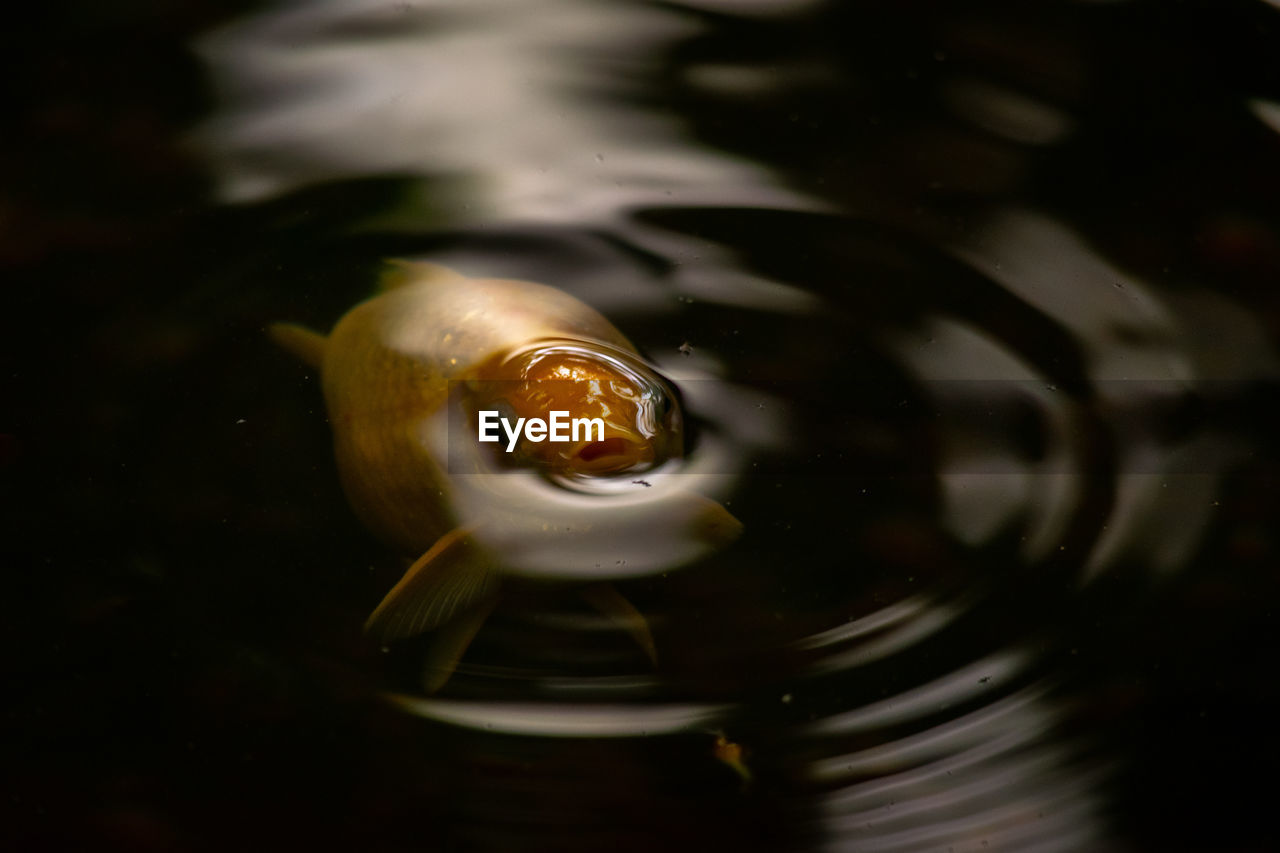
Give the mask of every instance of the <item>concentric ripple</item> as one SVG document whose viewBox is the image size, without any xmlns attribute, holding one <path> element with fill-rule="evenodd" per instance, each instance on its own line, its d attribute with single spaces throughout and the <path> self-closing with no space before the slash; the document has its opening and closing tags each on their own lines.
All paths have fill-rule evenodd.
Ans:
<svg viewBox="0 0 1280 853">
<path fill-rule="evenodd" d="M 551 546 L 538 553 L 437 696 L 422 691 L 430 639 L 387 650 L 382 699 L 416 722 L 405 737 L 457 734 L 476 751 L 455 759 L 474 786 L 455 835 L 495 850 L 516 839 L 539 849 L 603 849 L 721 822 L 746 847 L 862 851 L 1112 849 L 1111 786 L 1125 764 L 1089 722 L 1113 711 L 1091 695 L 1077 653 L 1109 654 L 1105 639 L 1141 600 L 1101 601 L 1117 587 L 1177 574 L 1205 544 L 1228 474 L 1250 452 L 1249 395 L 1274 392 L 1279 365 L 1258 316 L 1198 280 L 1160 281 L 1125 267 L 1052 206 L 1019 196 L 1048 155 L 1089 130 L 1074 102 L 1086 76 L 1074 52 L 1021 51 L 1024 40 L 944 20 L 937 32 L 969 65 L 931 43 L 901 69 L 857 23 L 858 5 L 779 2 L 613 3 L 495 0 L 409 5 L 393 21 L 387 3 L 282 5 L 207 37 L 199 47 L 225 94 L 221 111 L 197 132 L 228 204 L 276 203 L 312 185 L 394 177 L 403 181 L 398 208 L 363 213 L 350 228 L 476 274 L 547 280 L 601 308 L 662 370 L 685 399 L 693 434 L 684 485 L 715 493 L 746 526 L 739 543 L 684 568 L 661 542 L 628 541 L 613 565 L 583 567 Z M 621 626 L 579 598 L 582 583 L 608 578 L 646 617 L 658 650 L 652 662 Z M 532 484 L 508 519 L 549 529 L 547 502 Z M 760 140 L 750 130 L 777 112 L 787 132 Z M 1274 104 L 1254 98 L 1250 115 L 1274 128 Z M 519 782 L 483 773 L 519 764 Z M 468 506 L 489 508 L 493 497 L 477 487 Z M 859 50 L 829 39 L 847 29 Z M 605 804 L 586 818 L 581 801 Z"/>
</svg>

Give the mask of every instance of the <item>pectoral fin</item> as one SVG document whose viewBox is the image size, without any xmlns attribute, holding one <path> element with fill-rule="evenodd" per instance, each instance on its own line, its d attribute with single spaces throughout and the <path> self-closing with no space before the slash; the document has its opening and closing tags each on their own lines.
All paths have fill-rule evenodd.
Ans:
<svg viewBox="0 0 1280 853">
<path fill-rule="evenodd" d="M 322 364 L 326 341 L 325 336 L 301 326 L 290 323 L 273 323 L 268 328 L 268 334 L 274 342 L 306 364 L 318 370 Z"/>
<path fill-rule="evenodd" d="M 496 603 L 496 598 L 491 597 L 442 626 L 426 652 L 423 681 L 424 690 L 429 695 L 438 691 L 449 680 L 473 639 L 492 611 Z"/>
<path fill-rule="evenodd" d="M 700 540 L 718 547 L 723 547 L 733 542 L 742 534 L 743 524 L 716 501 L 700 496 L 694 496 L 694 500 L 700 500 L 703 506 L 693 515 L 690 525 L 691 530 Z"/>
<path fill-rule="evenodd" d="M 497 588 L 497 579 L 486 555 L 465 530 L 456 529 L 444 535 L 424 554 L 416 560 L 368 618 L 365 628 L 385 642 L 411 637 L 445 624 L 456 616 L 493 597 Z"/>
<path fill-rule="evenodd" d="M 582 592 L 583 597 L 593 606 L 616 621 L 620 627 L 627 631 L 643 650 L 652 664 L 657 665 L 656 649 L 647 620 L 641 612 L 614 587 L 608 584 L 597 584 L 585 588 Z"/>
</svg>

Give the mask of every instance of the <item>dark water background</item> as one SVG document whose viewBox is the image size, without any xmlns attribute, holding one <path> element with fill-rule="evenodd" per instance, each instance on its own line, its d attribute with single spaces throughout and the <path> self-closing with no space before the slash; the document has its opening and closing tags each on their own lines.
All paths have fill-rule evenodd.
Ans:
<svg viewBox="0 0 1280 853">
<path fill-rule="evenodd" d="M 523 7 L 351 3 L 352 15 L 279 17 L 243 4 L 58 3 L 35 8 L 2 35 L 8 95 L 0 139 L 0 262 L 6 287 L 0 432 L 5 696 L 0 835 L 6 849 L 735 850 L 1262 850 L 1274 847 L 1277 552 L 1276 341 L 1280 328 L 1280 9 L 1260 0 L 1211 2 L 598 3 L 546 58 L 565 94 L 545 137 L 530 113 L 467 99 L 465 79 L 438 96 L 444 119 L 396 126 L 361 98 L 389 76 L 380 58 L 429 56 L 454 31 L 492 37 L 474 50 L 475 92 L 546 9 L 548 33 L 579 19 L 565 1 Z M 289 318 L 324 328 L 369 291 L 379 258 L 409 254 L 553 282 L 597 304 L 648 354 L 710 375 L 705 430 L 729 430 L 729 503 L 748 531 L 737 547 L 686 571 L 621 585 L 654 622 L 660 668 L 569 596 L 531 587 L 503 603 L 440 698 L 412 713 L 384 701 L 385 690 L 414 691 L 415 648 L 383 653 L 359 628 L 401 567 L 356 524 L 339 490 L 316 380 L 268 346 L 263 325 Z M 718 731 L 745 748 L 750 784 L 714 755 Z M 747 411 L 777 411 L 758 441 L 727 428 Z M 541 176 L 523 196 L 492 176 Z"/>
</svg>

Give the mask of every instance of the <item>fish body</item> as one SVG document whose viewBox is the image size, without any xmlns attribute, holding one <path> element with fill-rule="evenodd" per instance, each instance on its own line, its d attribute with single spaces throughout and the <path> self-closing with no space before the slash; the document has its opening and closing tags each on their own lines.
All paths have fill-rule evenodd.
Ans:
<svg viewBox="0 0 1280 853">
<path fill-rule="evenodd" d="M 640 358 L 626 338 L 595 310 L 559 290 L 537 283 L 490 279 L 471 279 L 426 264 L 402 266 L 398 284 L 347 312 L 328 338 L 321 367 L 324 394 L 334 434 L 335 452 L 344 487 L 353 508 L 368 528 L 403 551 L 420 554 L 454 526 L 445 460 L 434 457 L 440 442 L 423 433 L 446 425 L 435 417 L 448 402 L 451 382 L 476 381 L 485 375 L 500 383 L 494 364 L 512 351 L 540 343 L 576 341 L 604 345 Z"/>
<path fill-rule="evenodd" d="M 470 278 L 431 264 L 395 262 L 381 293 L 349 310 L 327 338 L 292 325 L 273 326 L 274 339 L 320 370 L 341 481 L 354 511 L 372 532 L 415 562 L 370 618 L 369 627 L 390 640 L 436 627 L 493 596 L 498 574 L 512 573 L 587 581 L 665 570 L 727 543 L 741 527 L 721 506 L 684 487 L 675 474 L 662 479 L 662 465 L 681 456 L 680 411 L 674 392 L 643 360 L 627 338 L 593 308 L 553 287 L 524 281 Z M 527 419 L 561 409 L 574 417 L 600 417 L 605 433 L 569 443 L 523 441 L 516 454 L 503 454 L 502 444 L 481 446 L 476 433 L 476 410 L 487 407 Z M 643 470 L 644 486 L 630 477 Z"/>
</svg>

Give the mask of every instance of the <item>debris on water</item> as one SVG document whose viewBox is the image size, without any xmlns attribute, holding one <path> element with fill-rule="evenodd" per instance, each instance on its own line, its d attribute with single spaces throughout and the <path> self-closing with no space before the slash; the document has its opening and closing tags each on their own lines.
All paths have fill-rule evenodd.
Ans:
<svg viewBox="0 0 1280 853">
<path fill-rule="evenodd" d="M 645 480 L 641 479 L 630 481 L 634 484 L 638 484 L 643 486 L 647 488 L 651 487 L 651 483 Z"/>
<path fill-rule="evenodd" d="M 729 740 L 723 733 L 717 731 L 713 752 L 714 757 L 735 771 L 741 778 L 744 785 L 751 781 L 751 773 L 744 761 L 745 751 L 741 745 Z"/>
<path fill-rule="evenodd" d="M 678 347 L 678 351 L 684 355 L 687 356 L 691 355 L 693 351 L 693 348 L 687 340 Z"/>
</svg>

